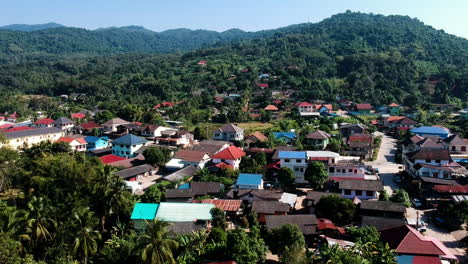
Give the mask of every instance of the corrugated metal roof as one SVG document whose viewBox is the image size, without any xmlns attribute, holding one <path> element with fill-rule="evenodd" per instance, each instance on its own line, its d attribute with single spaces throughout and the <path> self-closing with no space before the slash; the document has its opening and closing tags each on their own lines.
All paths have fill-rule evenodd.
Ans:
<svg viewBox="0 0 468 264">
<path fill-rule="evenodd" d="M 279 151 L 278 158 L 282 159 L 286 158 L 293 159 L 306 159 L 306 152 L 304 151 Z"/>
<path fill-rule="evenodd" d="M 132 221 L 133 220 L 154 220 L 155 217 L 159 207 L 159 204 L 153 203 L 136 203 L 131 216 Z"/>
<path fill-rule="evenodd" d="M 262 180 L 262 175 L 260 174 L 250 174 L 240 173 L 236 183 L 238 185 L 260 185 Z"/>
<path fill-rule="evenodd" d="M 212 218 L 210 210 L 216 206 L 210 203 L 206 204 L 186 203 L 177 203 L 161 202 L 157 211 L 156 217 L 164 221 L 171 222 L 185 222 L 201 220 L 211 220 Z"/>
</svg>

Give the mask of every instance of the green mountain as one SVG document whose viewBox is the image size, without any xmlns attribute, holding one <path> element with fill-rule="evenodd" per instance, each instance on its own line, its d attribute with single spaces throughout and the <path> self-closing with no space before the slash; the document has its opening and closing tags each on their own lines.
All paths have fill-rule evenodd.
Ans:
<svg viewBox="0 0 468 264">
<path fill-rule="evenodd" d="M 450 103 L 465 107 L 468 97 L 468 40 L 451 35 L 426 25 L 420 21 L 404 16 L 388 16 L 346 12 L 314 24 L 310 23 L 294 25 L 274 30 L 247 32 L 234 29 L 219 33 L 214 31 L 178 29 L 156 33 L 140 27 L 109 28 L 92 31 L 74 28 L 59 28 L 27 33 L 23 32 L 1 31 L 0 36 L 0 51 L 0 87 L 10 91 L 54 95 L 77 92 L 85 93 L 99 101 L 112 100 L 148 101 L 157 98 L 168 100 L 181 100 L 194 90 L 203 90 L 211 94 L 254 90 L 260 73 L 269 73 L 278 77 L 269 81 L 270 89 L 279 90 L 290 88 L 296 89 L 297 100 L 310 99 L 334 100 L 338 96 L 354 100 L 385 104 L 392 101 L 412 105 L 428 102 L 439 103 Z M 208 60 L 208 65 L 205 69 L 196 66 L 198 60 Z M 175 52 L 171 54 L 155 54 L 162 52 Z M 246 68 L 250 69 L 248 73 L 240 72 Z"/>
<path fill-rule="evenodd" d="M 48 23 L 44 24 L 37 24 L 33 25 L 21 24 L 15 24 L 3 26 L 0 27 L 0 30 L 9 30 L 14 31 L 29 32 L 43 30 L 47 29 L 64 27 L 63 25 L 55 23 Z"/>
</svg>

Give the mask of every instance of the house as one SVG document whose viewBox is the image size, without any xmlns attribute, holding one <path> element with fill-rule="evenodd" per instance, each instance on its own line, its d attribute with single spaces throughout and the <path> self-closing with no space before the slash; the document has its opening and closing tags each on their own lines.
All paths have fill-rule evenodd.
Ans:
<svg viewBox="0 0 468 264">
<path fill-rule="evenodd" d="M 118 176 L 124 180 L 127 181 L 140 181 L 144 178 L 151 176 L 155 176 L 158 170 L 158 169 L 153 166 L 149 164 L 145 164 L 141 165 L 125 169 L 115 172 L 114 175 Z"/>
<path fill-rule="evenodd" d="M 197 65 L 199 65 L 203 67 L 206 67 L 208 62 L 204 60 L 200 60 L 202 61 L 198 61 Z"/>
<path fill-rule="evenodd" d="M 244 147 L 246 148 L 250 148 L 257 147 L 259 143 L 266 142 L 268 139 L 265 135 L 258 131 L 257 131 L 247 136 L 244 140 Z"/>
<path fill-rule="evenodd" d="M 172 173 L 165 176 L 164 175 L 164 180 L 174 183 L 180 182 L 186 179 L 191 180 L 193 177 L 199 169 L 199 168 L 193 166 L 189 166 Z"/>
<path fill-rule="evenodd" d="M 107 164 L 110 165 L 112 163 L 124 160 L 126 159 L 123 157 L 118 156 L 111 154 L 107 154 L 109 155 L 106 155 L 99 157 L 99 159 L 103 164 Z"/>
<path fill-rule="evenodd" d="M 315 112 L 315 109 L 313 105 L 307 102 L 300 102 L 302 103 L 298 103 L 296 106 L 299 113 L 304 113 Z"/>
<path fill-rule="evenodd" d="M 219 152 L 212 156 L 212 161 L 214 164 L 218 164 L 223 163 L 230 165 L 234 168 L 232 169 L 238 169 L 240 164 L 241 158 L 245 156 L 246 154 L 243 150 L 239 148 L 234 146 L 231 146 Z"/>
<path fill-rule="evenodd" d="M 290 211 L 290 205 L 277 201 L 270 201 L 256 200 L 252 202 L 252 206 L 251 210 L 257 213 L 259 222 L 264 223 L 266 222 L 266 216 L 269 215 L 287 215 Z"/>
<path fill-rule="evenodd" d="M 319 130 L 313 132 L 308 134 L 305 138 L 307 143 L 315 148 L 322 150 L 326 148 L 330 141 L 331 135 L 323 131 Z"/>
<path fill-rule="evenodd" d="M 118 134 L 123 134 L 132 133 L 136 134 L 140 132 L 141 126 L 142 124 L 138 122 L 130 122 L 132 123 L 118 125 L 116 128 L 117 131 L 115 132 Z"/>
<path fill-rule="evenodd" d="M 87 141 L 82 137 L 61 137 L 55 142 L 60 143 L 58 142 L 63 142 L 69 144 L 73 152 L 74 151 L 83 152 L 87 150 Z"/>
<path fill-rule="evenodd" d="M 102 137 L 88 136 L 84 138 L 87 143 L 87 150 L 90 151 L 101 149 L 104 149 L 109 147 L 109 143 L 110 139 L 107 137 Z"/>
<path fill-rule="evenodd" d="M 330 180 L 338 181 L 344 179 L 355 180 L 359 180 L 370 179 L 370 176 L 373 176 L 373 170 L 371 166 L 365 165 L 361 160 L 351 159 L 347 157 L 341 157 L 338 159 L 336 159 L 334 163 L 328 163 L 327 168 Z"/>
<path fill-rule="evenodd" d="M 7 143 L 0 143 L 0 146 L 8 146 L 13 149 L 19 149 L 25 147 L 27 148 L 44 141 L 49 141 L 54 142 L 64 135 L 64 131 L 60 129 L 53 127 L 48 127 L 46 128 L 41 128 L 26 130 L 18 131 L 3 133 L 6 138 Z"/>
<path fill-rule="evenodd" d="M 444 139 L 449 137 L 450 133 L 447 129 L 441 127 L 431 126 L 422 126 L 420 127 L 411 129 L 410 132 L 423 137 L 434 136 L 440 137 L 440 138 Z"/>
<path fill-rule="evenodd" d="M 200 144 L 195 145 L 190 149 L 192 150 L 201 151 L 206 153 L 211 156 L 212 156 L 227 148 L 231 146 L 231 143 L 226 141 L 210 140 L 204 140 L 200 142 L 198 143 Z"/>
<path fill-rule="evenodd" d="M 360 199 L 360 200 L 377 199 L 381 190 L 382 192 L 383 186 L 381 180 L 340 180 L 338 184 L 338 188 L 341 192 L 341 196 L 344 198 L 354 199 L 356 197 Z"/>
<path fill-rule="evenodd" d="M 457 262 L 457 259 L 440 241 L 433 237 L 422 235 L 415 229 L 407 225 L 403 226 L 386 229 L 380 232 L 381 236 L 381 241 L 384 243 L 388 243 L 390 248 L 394 250 L 397 255 L 397 259 L 399 263 L 412 263 L 410 262 L 403 262 L 417 258 L 420 259 L 420 263 L 442 263 L 441 259 L 449 262 L 453 261 Z"/>
<path fill-rule="evenodd" d="M 435 150 L 431 149 L 420 149 L 420 150 L 409 152 L 404 154 L 403 157 L 404 162 L 406 171 L 410 175 L 414 177 L 425 176 L 425 177 L 446 178 L 449 176 L 448 173 L 444 173 L 444 170 L 436 168 L 442 168 L 443 165 L 447 165 L 451 162 L 451 158 L 448 150 L 444 149 Z M 422 164 L 431 166 L 421 166 Z M 421 164 L 417 166 L 417 164 Z"/>
<path fill-rule="evenodd" d="M 161 136 L 155 138 L 155 143 L 161 145 L 165 145 L 175 147 L 186 148 L 193 144 L 194 140 L 194 135 L 191 133 L 187 131 L 182 131 L 173 129 L 169 129 L 161 132 Z"/>
<path fill-rule="evenodd" d="M 357 156 L 361 158 L 362 159 L 369 159 L 372 157 L 373 151 L 373 138 L 372 134 L 364 133 L 351 133 L 347 139 L 347 144 L 346 148 L 344 152 L 346 155 Z"/>
<path fill-rule="evenodd" d="M 388 105 L 387 109 L 389 114 L 393 116 L 398 116 L 400 114 L 401 110 L 401 106 L 395 103 L 392 103 Z"/>
<path fill-rule="evenodd" d="M 70 131 L 74 126 L 75 125 L 73 121 L 65 117 L 61 117 L 57 119 L 53 122 L 54 127 L 59 128 L 66 131 Z"/>
<path fill-rule="evenodd" d="M 407 152 L 416 151 L 424 149 L 429 150 L 440 150 L 447 149 L 447 146 L 440 142 L 439 138 L 434 136 L 429 137 L 420 139 L 414 137 L 420 137 L 416 135 L 411 138 L 415 140 L 415 142 L 410 141 L 404 148 L 404 152 L 407 153 Z"/>
<path fill-rule="evenodd" d="M 333 110 L 333 105 L 329 104 L 317 104 L 319 105 L 314 105 L 315 110 L 319 112 L 320 113 L 331 113 Z"/>
<path fill-rule="evenodd" d="M 305 151 L 279 151 L 278 156 L 280 163 L 281 167 L 285 167 L 289 168 L 293 171 L 296 178 L 295 181 L 297 183 L 306 183 L 305 179 L 304 178 L 304 173 L 307 167 L 307 155 Z"/>
<path fill-rule="evenodd" d="M 213 139 L 215 140 L 232 141 L 240 141 L 244 139 L 244 129 L 241 128 L 234 124 L 226 124 L 221 127 L 215 130 L 213 135 Z"/>
<path fill-rule="evenodd" d="M 202 200 L 195 200 L 191 202 L 200 203 L 209 203 L 213 204 L 218 208 L 222 210 L 226 213 L 228 217 L 232 218 L 238 215 L 241 215 L 243 211 L 242 206 L 242 200 L 222 199 L 206 199 Z"/>
<path fill-rule="evenodd" d="M 331 220 L 323 218 L 317 218 L 317 229 L 319 233 L 330 237 L 338 237 L 342 236 L 346 234 L 346 230 L 344 228 L 336 226 Z"/>
<path fill-rule="evenodd" d="M 183 167 L 192 166 L 198 168 L 203 169 L 210 159 L 210 157 L 207 153 L 199 151 L 191 150 L 180 150 L 175 153 L 173 160 L 174 159 L 178 159 L 183 166 Z"/>
<path fill-rule="evenodd" d="M 33 127 L 39 128 L 52 127 L 54 126 L 54 120 L 50 118 L 42 118 L 44 119 L 40 119 L 35 122 L 34 121 Z"/>
<path fill-rule="evenodd" d="M 129 122 L 119 118 L 114 118 L 102 124 L 104 132 L 107 133 L 117 132 L 117 127 L 120 125 L 127 124 L 131 123 Z"/>
<path fill-rule="evenodd" d="M 215 207 L 213 204 L 205 203 L 178 203 L 163 202 L 154 204 L 146 203 L 137 203 L 135 205 L 130 218 L 133 222 L 136 229 L 143 232 L 146 228 L 146 221 L 152 221 L 156 218 L 163 221 L 172 223 L 191 222 L 206 227 L 212 218 L 210 211 Z"/>
<path fill-rule="evenodd" d="M 443 142 L 445 143 L 451 154 L 468 154 L 468 149 L 467 151 L 468 145 L 468 139 L 463 139 L 460 135 L 456 134 L 454 134 L 444 139 Z"/>
<path fill-rule="evenodd" d="M 316 216 L 313 214 L 304 214 L 302 215 L 267 215 L 265 216 L 267 230 L 270 231 L 273 229 L 278 228 L 286 224 L 294 224 L 298 226 L 300 231 L 302 232 L 304 236 L 315 235 L 317 232 L 317 228 L 318 222 Z"/>
<path fill-rule="evenodd" d="M 361 227 L 367 227 L 367 226 L 376 228 L 378 230 L 376 231 L 381 231 L 392 228 L 399 227 L 406 225 L 406 223 L 404 219 L 396 218 L 380 217 L 368 216 L 363 215 L 365 216 L 361 216 Z"/>
<path fill-rule="evenodd" d="M 297 138 L 296 133 L 292 132 L 273 132 L 273 136 L 276 137 L 274 138 L 287 144 L 289 144 L 288 145 L 293 143 L 296 139 Z"/>
<path fill-rule="evenodd" d="M 309 207 L 313 207 L 319 202 L 321 198 L 328 196 L 335 193 L 326 192 L 310 191 L 308 191 L 305 200 L 305 206 Z"/>
<path fill-rule="evenodd" d="M 101 134 L 102 126 L 93 121 L 89 121 L 89 122 L 84 123 L 77 126 L 78 133 L 89 134 L 94 130 L 98 130 Z"/>
<path fill-rule="evenodd" d="M 356 104 L 355 106 L 355 110 L 360 113 L 371 113 L 371 111 L 373 108 L 371 104 L 367 103 L 359 103 L 361 104 Z"/>
<path fill-rule="evenodd" d="M 145 125 L 141 130 L 141 135 L 145 137 L 156 138 L 156 137 L 160 137 L 162 136 L 161 133 L 162 132 L 166 130 L 172 130 L 172 128 L 162 126 L 154 125 Z"/>
<path fill-rule="evenodd" d="M 136 136 L 132 134 L 127 134 L 123 136 L 116 139 L 111 142 L 112 144 L 112 153 L 115 155 L 122 157 L 128 158 L 135 157 L 136 155 L 136 151 L 147 144 L 148 141 L 146 139 Z"/>
<path fill-rule="evenodd" d="M 342 136 L 342 137 L 346 138 L 355 133 L 363 133 L 367 131 L 367 127 L 365 125 L 359 124 L 344 124 L 339 127 L 340 133 Z"/>
<path fill-rule="evenodd" d="M 360 204 L 360 215 L 376 217 L 385 217 L 390 218 L 405 219 L 406 207 L 402 204 L 389 201 L 381 201 L 367 200 L 363 200 Z"/>
<path fill-rule="evenodd" d="M 72 119 L 84 119 L 86 116 L 86 114 L 82 113 L 72 113 L 71 116 Z"/>
<path fill-rule="evenodd" d="M 276 112 L 280 110 L 275 106 L 273 105 L 269 105 L 265 107 L 264 110 L 267 111 Z"/>
<path fill-rule="evenodd" d="M 261 174 L 252 174 L 240 173 L 237 180 L 235 185 L 235 189 L 257 189 L 255 190 L 263 189 L 263 178 Z"/>
<path fill-rule="evenodd" d="M 384 125 L 386 123 L 389 128 L 394 132 L 405 132 L 414 128 L 418 125 L 418 122 L 417 122 L 412 119 L 408 117 L 404 117 L 395 119 L 392 120 L 392 116 L 391 116 L 384 121 Z"/>
<path fill-rule="evenodd" d="M 165 195 L 166 201 L 177 202 L 186 202 L 194 199 L 201 196 L 212 195 L 219 195 L 223 187 L 222 183 L 216 182 L 192 182 L 181 185 L 178 189 L 167 189 Z"/>
</svg>

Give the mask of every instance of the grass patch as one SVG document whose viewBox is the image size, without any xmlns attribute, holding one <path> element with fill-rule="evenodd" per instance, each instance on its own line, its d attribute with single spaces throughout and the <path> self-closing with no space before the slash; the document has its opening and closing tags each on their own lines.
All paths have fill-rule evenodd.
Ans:
<svg viewBox="0 0 468 264">
<path fill-rule="evenodd" d="M 257 131 L 264 131 L 274 126 L 270 123 L 254 122 L 248 122 L 246 123 L 238 123 L 238 126 L 244 129 L 246 134 L 249 133 Z"/>
<path fill-rule="evenodd" d="M 372 157 L 371 161 L 375 161 L 377 159 L 380 148 L 382 142 L 382 138 L 380 135 L 379 137 L 375 137 L 373 142 L 374 146 L 373 154 Z"/>
</svg>

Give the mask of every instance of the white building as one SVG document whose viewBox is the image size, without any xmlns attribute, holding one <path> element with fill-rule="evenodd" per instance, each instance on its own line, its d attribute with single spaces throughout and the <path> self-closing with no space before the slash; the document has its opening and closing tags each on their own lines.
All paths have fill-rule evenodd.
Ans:
<svg viewBox="0 0 468 264">
<path fill-rule="evenodd" d="M 25 147 L 27 148 L 44 141 L 49 141 L 54 142 L 64 135 L 64 132 L 60 129 L 54 127 L 50 128 L 42 128 L 4 133 L 8 143 L 4 144 L 0 143 L 0 146 L 8 146 L 14 149 L 19 149 Z"/>
</svg>

